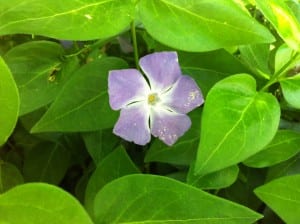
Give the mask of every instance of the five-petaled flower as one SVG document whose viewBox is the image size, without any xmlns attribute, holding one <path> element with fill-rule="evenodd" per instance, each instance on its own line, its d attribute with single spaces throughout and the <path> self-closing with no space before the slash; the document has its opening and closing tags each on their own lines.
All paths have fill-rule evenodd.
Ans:
<svg viewBox="0 0 300 224">
<path fill-rule="evenodd" d="M 113 132 L 117 135 L 128 141 L 132 141 L 137 144 L 144 145 L 150 141 L 152 135 L 159 138 L 168 145 L 174 144 L 180 136 L 181 136 L 191 127 L 191 119 L 185 114 L 204 103 L 201 91 L 193 79 L 188 76 L 183 75 L 179 66 L 177 52 L 159 52 L 143 56 L 139 62 L 140 66 L 148 80 L 147 81 L 138 70 L 134 69 L 113 70 L 109 72 L 109 77 L 108 81 L 109 89 L 109 100 L 111 108 L 115 110 L 121 109 L 120 117 L 114 127 Z"/>
</svg>

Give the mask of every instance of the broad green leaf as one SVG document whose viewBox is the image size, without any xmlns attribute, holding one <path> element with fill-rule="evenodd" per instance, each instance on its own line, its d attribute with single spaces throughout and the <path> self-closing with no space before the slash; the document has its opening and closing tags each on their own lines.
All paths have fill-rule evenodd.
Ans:
<svg viewBox="0 0 300 224">
<path fill-rule="evenodd" d="M 4 58 L 9 66 L 16 81 L 20 95 L 20 115 L 30 112 L 48 104 L 53 101 L 62 87 L 69 78 L 73 71 L 78 66 L 78 62 L 75 57 L 68 59 L 62 60 L 62 56 L 65 54 L 62 46 L 54 42 L 46 41 L 32 41 L 20 45 L 7 52 Z"/>
<path fill-rule="evenodd" d="M 300 41 L 300 26 L 299 22 L 295 16 L 292 11 L 288 6 L 283 0 L 277 1 L 279 0 L 256 0 L 256 4 L 257 6 L 268 20 L 269 20 L 283 40 L 294 50 L 299 51 L 300 47 L 299 43 Z"/>
<path fill-rule="evenodd" d="M 15 186 L 23 183 L 24 182 L 23 177 L 19 170 L 14 165 L 10 163 L 4 162 L 0 160 L 0 194 L 4 193 L 6 191 Z"/>
<path fill-rule="evenodd" d="M 295 69 L 300 63 L 300 58 L 299 54 L 298 54 L 286 44 L 282 44 L 277 50 L 275 56 L 275 73 L 279 73 L 284 74 L 288 76 L 292 76 L 296 74 Z"/>
<path fill-rule="evenodd" d="M 172 179 L 166 177 L 140 174 L 134 174 L 119 178 L 105 185 L 95 198 L 95 206 L 96 224 L 105 223 L 188 223 L 225 224 L 242 224 L 253 223 L 262 216 L 245 207 L 215 196 L 209 194 L 201 190 Z"/>
<path fill-rule="evenodd" d="M 0 125 L 0 146 L 3 145 L 11 134 L 16 124 L 18 116 L 19 110 L 19 96 L 16 84 L 9 69 L 1 57 L 0 58 L 0 81 L 1 79 L 0 86 Z"/>
<path fill-rule="evenodd" d="M 138 11 L 140 19 L 148 32 L 156 39 L 164 44 L 181 50 L 190 51 L 207 51 L 236 45 L 256 43 L 268 43 L 274 41 L 274 38 L 269 31 L 257 22 L 246 12 L 232 0 L 205 1 L 159 0 L 140 0 L 138 4 Z"/>
<path fill-rule="evenodd" d="M 236 164 L 246 159 L 263 149 L 273 138 L 277 130 L 280 117 L 280 110 L 279 105 L 275 97 L 268 93 L 261 92 L 257 92 L 254 78 L 246 74 L 237 74 L 224 79 L 217 83 L 210 91 L 207 96 L 203 111 L 201 129 L 200 143 L 198 148 L 198 152 L 195 165 L 195 175 L 203 176 L 207 174 Z"/>
<path fill-rule="evenodd" d="M 2 223 L 21 224 L 25 223 L 44 224 L 68 224 L 73 223 L 88 224 L 92 224 L 92 222 L 82 206 L 80 204 L 74 197 L 65 191 L 55 186 L 42 183 L 30 183 L 28 184 L 20 185 L 8 191 L 2 195 L 0 195 L 0 215 Z"/>
<path fill-rule="evenodd" d="M 286 3 L 290 8 L 298 20 L 299 23 L 300 21 L 300 2 L 297 0 L 286 0 Z"/>
<path fill-rule="evenodd" d="M 120 141 L 119 137 L 113 134 L 112 129 L 104 129 L 106 130 L 101 130 L 93 132 L 85 132 L 81 134 L 85 144 L 86 148 L 93 160 L 95 164 L 97 164 L 103 159 L 107 156 L 106 155 L 113 151 L 113 150 L 117 145 Z"/>
<path fill-rule="evenodd" d="M 93 131 L 112 127 L 116 120 L 119 112 L 114 112 L 110 107 L 108 102 L 107 85 L 108 85 L 107 78 L 109 70 L 125 68 L 126 64 L 123 60 L 116 58 L 101 58 L 103 59 L 96 60 L 85 65 L 75 73 L 70 81 L 66 84 L 49 109 L 37 124 L 32 128 L 32 132 L 48 132 L 59 131 L 63 132 L 86 131 Z"/>
<path fill-rule="evenodd" d="M 229 186 L 235 182 L 238 176 L 239 170 L 238 166 L 234 165 L 218 171 L 208 174 L 204 176 L 197 176 L 193 174 L 194 172 L 194 168 L 192 165 L 191 167 L 188 174 L 187 181 L 188 184 L 195 186 L 202 189 L 217 189 L 224 188 Z"/>
<path fill-rule="evenodd" d="M 93 210 L 94 200 L 96 195 L 103 187 L 105 185 L 111 181 L 125 175 L 136 173 L 140 172 L 136 167 L 128 156 L 124 148 L 119 146 L 116 150 L 111 153 L 103 160 L 98 164 L 96 169 L 93 173 L 88 182 L 85 194 L 85 207 L 92 217 L 94 215 Z"/>
<path fill-rule="evenodd" d="M 251 167 L 259 168 L 271 166 L 289 159 L 295 155 L 300 151 L 300 133 L 298 132 L 287 130 L 279 130 L 272 141 L 261 151 L 244 161 L 244 164 Z"/>
<path fill-rule="evenodd" d="M 240 61 L 232 55 L 227 52 L 223 49 L 219 49 L 214 51 L 202 53 L 196 53 L 178 52 L 179 56 L 179 60 L 183 73 L 188 75 L 194 78 L 194 79 L 200 87 L 202 92 L 204 96 L 206 96 L 211 87 L 217 82 L 231 74 L 241 73 L 246 72 L 251 72 L 246 67 L 242 65 Z"/>
<path fill-rule="evenodd" d="M 194 160 L 196 153 L 197 146 L 199 141 L 200 125 L 200 121 L 202 109 L 199 108 L 191 112 L 189 115 L 192 121 L 192 125 L 190 129 L 186 132 L 182 138 L 180 138 L 171 148 L 159 140 L 155 140 L 151 145 L 145 157 L 145 162 L 154 162 L 152 161 L 161 162 L 174 164 L 181 165 L 188 165 Z"/>
<path fill-rule="evenodd" d="M 247 45 L 241 46 L 239 47 L 241 59 L 248 65 L 249 69 L 253 71 L 255 75 L 256 74 L 266 79 L 269 79 L 270 77 L 271 72 L 268 65 L 269 61 L 270 45 L 268 44 L 256 44 L 254 45 Z"/>
<path fill-rule="evenodd" d="M 300 109 L 300 74 L 298 74 L 298 75 L 290 77 L 281 81 L 280 82 L 280 83 L 282 90 L 283 95 L 285 99 L 291 106 L 295 108 Z"/>
<path fill-rule="evenodd" d="M 134 13 L 134 5 L 132 0 L 100 0 L 64 1 L 64 2 L 48 0 L 12 0 L 10 1 L 1 1 L 0 16 L 1 25 L 0 26 L 0 35 L 22 33 L 40 35 L 52 37 L 57 39 L 88 40 L 111 37 L 125 30 L 129 25 Z"/>
<path fill-rule="evenodd" d="M 65 174 L 69 165 L 70 159 L 70 153 L 63 146 L 58 143 L 45 142 L 41 142 L 32 149 L 25 155 L 23 173 L 24 171 L 24 177 L 26 181 L 31 182 L 45 182 L 57 185 L 61 181 Z"/>
<path fill-rule="evenodd" d="M 300 219 L 300 190 L 299 192 L 300 174 L 296 175 L 290 176 L 280 178 L 272 181 L 262 186 L 255 189 L 255 194 L 271 208 L 280 217 L 288 224 L 297 224 Z"/>
<path fill-rule="evenodd" d="M 299 174 L 300 172 L 300 152 L 297 156 L 293 157 L 290 159 L 279 164 L 269 168 L 268 171 L 266 180 L 268 181 L 281 177 L 290 175 Z"/>
</svg>

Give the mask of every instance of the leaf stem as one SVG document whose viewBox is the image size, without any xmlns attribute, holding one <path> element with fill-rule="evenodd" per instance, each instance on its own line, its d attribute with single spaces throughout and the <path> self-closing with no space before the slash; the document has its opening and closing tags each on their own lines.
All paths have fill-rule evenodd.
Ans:
<svg viewBox="0 0 300 224">
<path fill-rule="evenodd" d="M 297 57 L 298 57 L 299 53 L 298 51 L 287 63 L 274 74 L 266 84 L 260 91 L 264 91 L 273 84 L 279 81 L 281 77 L 283 77 L 285 74 L 286 70 L 294 61 Z"/>
<path fill-rule="evenodd" d="M 135 23 L 133 20 L 131 23 L 131 30 L 132 40 L 134 51 L 134 58 L 136 66 L 136 68 L 140 70 L 139 63 L 138 47 L 137 45 L 136 30 Z"/>
</svg>

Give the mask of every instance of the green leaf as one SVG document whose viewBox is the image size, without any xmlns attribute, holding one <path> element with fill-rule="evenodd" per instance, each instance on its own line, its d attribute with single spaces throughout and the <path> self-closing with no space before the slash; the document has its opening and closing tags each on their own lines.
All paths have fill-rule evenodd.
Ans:
<svg viewBox="0 0 300 224">
<path fill-rule="evenodd" d="M 295 108 L 300 109 L 300 73 L 299 75 L 293 76 L 288 78 L 281 81 L 280 82 L 280 83 L 282 90 L 283 95 L 285 99 L 289 104 Z"/>
<path fill-rule="evenodd" d="M 261 10 L 265 17 L 269 20 L 283 40 L 294 50 L 299 51 L 300 47 L 299 43 L 300 41 L 300 25 L 297 19 L 290 8 L 288 6 L 285 1 L 271 0 L 256 0 L 257 7 Z"/>
<path fill-rule="evenodd" d="M 93 160 L 95 164 L 98 164 L 102 159 L 106 157 L 106 155 L 113 151 L 113 150 L 117 145 L 120 141 L 119 137 L 113 134 L 112 129 L 104 129 L 106 130 L 101 130 L 93 132 L 86 132 L 81 134 L 85 144 L 86 148 Z"/>
<path fill-rule="evenodd" d="M 190 129 L 186 132 L 182 138 L 180 138 L 171 148 L 159 140 L 156 139 L 150 147 L 145 157 L 145 162 L 154 162 L 152 161 L 161 162 L 174 164 L 181 165 L 188 165 L 194 160 L 196 153 L 196 149 L 199 141 L 200 125 L 200 121 L 201 115 L 202 110 L 200 108 L 188 113 L 192 121 L 192 125 Z"/>
<path fill-rule="evenodd" d="M 31 182 L 45 182 L 58 185 L 66 173 L 70 160 L 70 153 L 63 146 L 58 143 L 46 142 L 42 142 L 38 144 L 25 155 L 24 164 L 24 177 L 26 181 Z"/>
<path fill-rule="evenodd" d="M 104 185 L 113 180 L 126 175 L 140 172 L 136 167 L 128 156 L 124 148 L 123 147 L 119 147 L 107 156 L 102 162 L 98 164 L 96 169 L 93 173 L 88 182 L 85 194 L 85 207 L 92 217 L 94 215 L 93 213 L 94 199 L 97 193 L 102 189 Z"/>
<path fill-rule="evenodd" d="M 300 60 L 300 56 L 292 49 L 285 44 L 282 44 L 277 50 L 275 56 L 275 73 L 286 73 L 287 76 L 291 76 L 297 74 L 293 71 L 298 64 L 299 66 Z"/>
<path fill-rule="evenodd" d="M 289 176 L 280 178 L 275 180 L 255 189 L 255 194 L 271 208 L 280 217 L 287 223 L 291 224 L 295 224 L 299 222 L 300 216 L 300 190 L 299 192 L 300 175 Z"/>
<path fill-rule="evenodd" d="M 224 188 L 229 186 L 235 182 L 238 176 L 239 170 L 238 166 L 234 165 L 215 172 L 209 174 L 201 177 L 202 176 L 197 176 L 193 174 L 194 172 L 194 168 L 192 165 L 191 167 L 188 174 L 187 181 L 188 184 L 195 186 L 202 189 L 217 189 Z"/>
<path fill-rule="evenodd" d="M 4 193 L 6 191 L 15 186 L 23 183 L 24 182 L 23 177 L 20 172 L 13 164 L 5 162 L 2 162 L 0 159 L 0 194 Z"/>
<path fill-rule="evenodd" d="M 269 61 L 270 45 L 268 44 L 256 44 L 254 45 L 247 45 L 241 46 L 239 47 L 241 59 L 243 60 L 254 73 L 266 79 L 269 79 L 270 77 L 271 72 L 268 65 Z"/>
<path fill-rule="evenodd" d="M 121 32 L 127 28 L 133 17 L 134 11 L 134 3 L 130 0 L 102 0 L 92 1 L 88 0 L 78 1 L 69 1 L 62 3 L 63 2 L 48 0 L 28 0 L 25 2 L 21 0 L 2 1 L 0 11 L 0 19 L 1 23 L 0 28 L 0 35 L 22 33 L 40 35 L 52 37 L 57 39 L 88 40 L 111 37 Z"/>
<path fill-rule="evenodd" d="M 233 0 L 203 1 L 160 0 L 140 0 L 138 6 L 139 16 L 147 31 L 156 39 L 162 43 L 180 50 L 191 51 L 207 51 L 236 45 L 256 43 L 268 43 L 274 41 L 274 38 L 269 31 L 257 22 L 239 6 Z"/>
<path fill-rule="evenodd" d="M 300 154 L 296 155 L 298 156 L 293 157 L 290 159 L 272 167 L 268 168 L 267 179 L 265 180 L 269 181 L 280 177 L 291 175 L 298 174 L 300 173 Z"/>
<path fill-rule="evenodd" d="M 166 177 L 138 174 L 125 176 L 115 180 L 106 185 L 97 195 L 95 199 L 95 207 L 96 223 L 154 223 L 211 223 L 216 224 L 220 223 L 235 224 L 242 223 L 240 224 L 253 223 L 262 216 L 247 208 L 218 197 L 209 194 L 196 188 Z"/>
<path fill-rule="evenodd" d="M 11 134 L 16 124 L 18 116 L 19 110 L 19 96 L 16 84 L 9 69 L 1 57 L 0 58 L 0 81 L 1 79 L 0 86 L 0 104 L 1 102 L 0 111 L 0 146 L 3 145 Z"/>
<path fill-rule="evenodd" d="M 13 48 L 7 52 L 4 59 L 5 59 L 13 74 L 19 90 L 21 103 L 20 106 L 20 115 L 33 111 L 53 101 L 62 87 L 69 78 L 73 71 L 78 65 L 78 60 L 74 57 L 68 60 L 62 61 L 62 57 L 64 54 L 63 48 L 58 43 L 47 41 L 33 41 L 25 43 Z"/>
<path fill-rule="evenodd" d="M 63 132 L 88 131 L 93 131 L 112 127 L 117 120 L 118 112 L 114 112 L 110 107 L 108 102 L 107 85 L 107 78 L 109 70 L 125 68 L 126 64 L 123 60 L 116 58 L 101 58 L 85 65 L 75 73 L 70 81 L 66 84 L 49 109 L 37 124 L 32 128 L 31 132 L 50 132 L 59 131 Z"/>
<path fill-rule="evenodd" d="M 195 175 L 203 176 L 207 174 L 236 164 L 246 159 L 261 150 L 272 140 L 277 130 L 280 117 L 280 110 L 279 105 L 275 97 L 268 93 L 255 91 L 256 86 L 254 78 L 246 74 L 237 74 L 224 79 L 216 84 L 210 91 L 206 99 L 202 117 L 200 143 L 198 148 L 198 152 L 195 165 Z"/>
<path fill-rule="evenodd" d="M 244 161 L 244 164 L 250 167 L 260 168 L 265 167 L 271 166 L 289 159 L 295 155 L 300 151 L 300 133 L 298 132 L 287 130 L 279 130 L 272 141 L 261 151 Z"/>
<path fill-rule="evenodd" d="M 92 222 L 83 208 L 80 204 L 73 196 L 59 188 L 58 187 L 42 183 L 30 183 L 28 184 L 20 185 L 8 191 L 2 195 L 0 195 L 0 215 L 2 223 L 9 223 L 16 224 L 23 223 L 46 224 L 68 224 L 73 223 L 88 224 L 92 224 Z"/>
</svg>

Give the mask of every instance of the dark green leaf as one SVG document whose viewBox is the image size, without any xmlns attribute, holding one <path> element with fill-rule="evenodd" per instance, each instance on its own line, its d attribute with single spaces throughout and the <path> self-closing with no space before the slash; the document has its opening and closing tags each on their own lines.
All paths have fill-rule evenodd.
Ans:
<svg viewBox="0 0 300 224">
<path fill-rule="evenodd" d="M 19 96 L 16 84 L 9 69 L 1 57 L 0 58 L 0 81 L 1 79 L 0 86 L 0 104 L 1 102 L 0 111 L 0 146 L 4 144 L 12 132 L 16 124 L 18 116 L 19 110 Z"/>
<path fill-rule="evenodd" d="M 129 175 L 115 180 L 105 186 L 97 195 L 95 199 L 95 207 L 96 223 L 154 223 L 188 223 L 239 224 L 253 223 L 262 216 L 249 209 L 242 206 L 212 195 L 198 189 L 172 179 L 160 176 L 156 176 L 139 174 Z"/>
<path fill-rule="evenodd" d="M 108 85 L 107 78 L 109 70 L 125 68 L 126 64 L 123 60 L 116 58 L 101 58 L 85 65 L 75 73 L 70 81 L 65 86 L 49 109 L 37 124 L 32 128 L 32 132 L 45 132 L 62 131 L 66 132 L 83 131 L 93 131 L 112 127 L 117 120 L 118 112 L 114 112 L 110 107 L 108 102 L 107 85 Z"/>
<path fill-rule="evenodd" d="M 53 184 L 58 184 L 64 176 L 67 170 L 69 163 L 70 157 L 70 153 L 62 146 L 58 143 L 42 142 L 37 145 L 31 150 L 26 154 L 24 162 L 24 177 L 26 181 L 31 181 L 31 182 L 35 181 L 46 182 Z"/>
<path fill-rule="evenodd" d="M 62 56 L 65 54 L 63 49 L 58 43 L 47 41 L 33 41 L 17 46 L 6 53 L 5 59 L 13 74 L 17 84 L 20 94 L 20 115 L 30 112 L 48 104 L 53 101 L 62 87 L 69 78 L 73 71 L 78 66 L 78 62 L 75 57 L 68 60 L 62 61 Z"/>
<path fill-rule="evenodd" d="M 93 211 L 94 199 L 97 193 L 104 185 L 113 180 L 128 174 L 139 173 L 139 171 L 128 156 L 124 148 L 123 147 L 119 147 L 105 158 L 102 162 L 98 164 L 96 169 L 92 175 L 87 185 L 85 196 L 85 206 L 88 212 L 93 216 Z"/>
<path fill-rule="evenodd" d="M 272 141 L 261 151 L 244 161 L 244 164 L 251 167 L 259 168 L 271 166 L 289 159 L 295 155 L 300 151 L 300 133 L 294 131 L 286 130 L 279 130 Z"/>
<path fill-rule="evenodd" d="M 207 51 L 237 45 L 255 43 L 265 43 L 272 42 L 274 38 L 269 31 L 258 23 L 237 4 L 231 0 L 205 1 L 192 1 L 170 0 L 140 0 L 138 6 L 140 18 L 146 29 L 153 37 L 164 44 L 181 50 L 190 51 Z"/>
<path fill-rule="evenodd" d="M 299 192 L 300 175 L 289 176 L 280 178 L 275 180 L 255 189 L 255 194 L 263 201 L 274 211 L 287 223 L 292 224 L 298 224 L 300 217 L 300 190 Z"/>
<path fill-rule="evenodd" d="M 6 191 L 15 186 L 23 183 L 24 182 L 23 177 L 20 172 L 13 164 L 5 162 L 2 162 L 0 159 L 0 194 L 4 193 Z"/>
<path fill-rule="evenodd" d="M 92 1 L 88 0 L 76 1 L 65 1 L 63 4 L 59 1 L 45 0 L 28 0 L 25 2 L 22 0 L 1 1 L 0 16 L 1 23 L 0 28 L 0 35 L 22 33 L 47 36 L 59 39 L 84 40 L 90 40 L 100 38 L 105 38 L 113 36 L 121 32 L 127 28 L 133 17 L 134 11 L 134 5 L 132 0 L 102 0 Z"/>
<path fill-rule="evenodd" d="M 216 84 L 210 91 L 206 99 L 202 117 L 200 143 L 198 148 L 198 152 L 195 165 L 195 174 L 201 176 L 230 166 L 238 163 L 246 159 L 261 150 L 272 140 L 277 130 L 280 117 L 280 109 L 275 97 L 268 93 L 258 92 L 256 90 L 255 80 L 250 76 L 246 74 L 238 74 L 224 79 Z"/>
<path fill-rule="evenodd" d="M 2 195 L 0 195 L 0 211 L 1 223 L 23 224 L 27 223 L 42 224 L 68 224 L 72 223 L 89 224 L 93 224 L 89 217 L 80 204 L 75 198 L 65 191 L 55 186 L 41 183 L 31 183 L 18 186 L 8 191 Z"/>
</svg>

